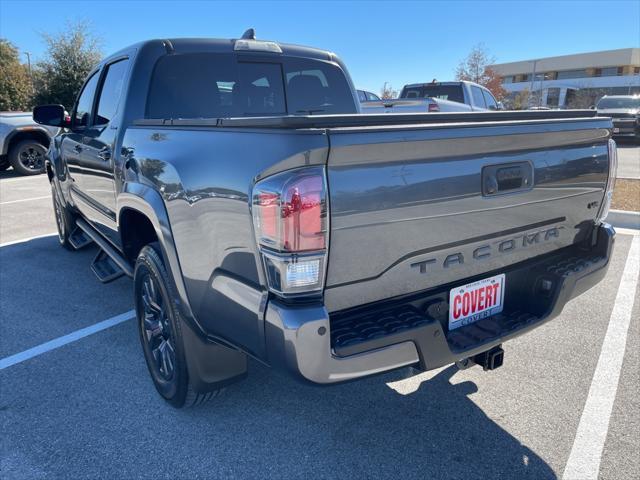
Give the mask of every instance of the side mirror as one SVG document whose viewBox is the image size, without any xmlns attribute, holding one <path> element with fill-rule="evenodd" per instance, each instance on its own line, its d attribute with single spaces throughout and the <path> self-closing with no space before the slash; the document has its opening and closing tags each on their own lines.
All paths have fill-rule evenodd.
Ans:
<svg viewBox="0 0 640 480">
<path fill-rule="evenodd" d="M 497 102 L 497 109 L 500 110 L 505 110 L 504 104 L 501 102 Z"/>
<path fill-rule="evenodd" d="M 70 119 L 62 105 L 42 105 L 40 106 L 36 106 L 33 111 L 33 119 L 36 123 L 61 128 L 70 126 Z"/>
<path fill-rule="evenodd" d="M 595 105 L 591 105 L 589 108 L 589 109 L 594 110 L 596 109 Z"/>
</svg>

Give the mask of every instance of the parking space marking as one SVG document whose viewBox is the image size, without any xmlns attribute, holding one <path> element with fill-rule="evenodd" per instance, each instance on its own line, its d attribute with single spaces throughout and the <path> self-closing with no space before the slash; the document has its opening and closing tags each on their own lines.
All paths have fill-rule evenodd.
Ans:
<svg viewBox="0 0 640 480">
<path fill-rule="evenodd" d="M 606 440 L 610 418 L 614 403 L 625 352 L 627 335 L 640 273 L 640 236 L 635 235 L 633 239 L 627 258 L 599 358 L 569 458 L 563 476 L 563 480 L 586 480 L 598 478 L 603 448 Z"/>
<path fill-rule="evenodd" d="M 48 195 L 46 196 L 34 197 L 30 198 L 14 200 L 10 201 L 0 202 L 0 205 L 5 205 L 23 202 L 30 201 L 45 199 L 50 199 L 52 195 Z"/>
<path fill-rule="evenodd" d="M 129 320 L 135 317 L 135 312 L 131 310 L 127 312 L 78 330 L 66 335 L 54 339 L 19 353 L 0 359 L 0 370 L 7 368 L 63 346 L 76 341 L 93 334 L 109 328 Z"/>
<path fill-rule="evenodd" d="M 20 239 L 2 243 L 0 243 L 0 248 L 4 247 L 18 244 L 23 243 L 30 241 L 39 239 L 58 235 L 57 232 L 50 232 L 52 233 L 48 233 L 30 237 Z"/>
</svg>

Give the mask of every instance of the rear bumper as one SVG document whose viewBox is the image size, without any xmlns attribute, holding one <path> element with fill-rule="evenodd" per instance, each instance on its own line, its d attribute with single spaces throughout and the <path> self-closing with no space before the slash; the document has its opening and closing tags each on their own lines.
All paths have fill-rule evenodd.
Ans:
<svg viewBox="0 0 640 480">
<path fill-rule="evenodd" d="M 507 294 L 503 313 L 451 331 L 447 331 L 448 306 L 446 302 L 451 285 L 405 298 L 368 306 L 331 316 L 323 305 L 291 306 L 272 300 L 267 307 L 265 329 L 268 358 L 271 364 L 282 367 L 311 382 L 327 384 L 350 380 L 410 365 L 425 370 L 441 367 L 486 351 L 505 341 L 525 333 L 558 316 L 567 302 L 597 284 L 606 274 L 614 242 L 615 230 L 604 223 L 595 229 L 589 245 L 574 246 L 512 266 L 506 270 Z M 457 284 L 466 283 L 472 279 L 460 280 Z"/>
</svg>

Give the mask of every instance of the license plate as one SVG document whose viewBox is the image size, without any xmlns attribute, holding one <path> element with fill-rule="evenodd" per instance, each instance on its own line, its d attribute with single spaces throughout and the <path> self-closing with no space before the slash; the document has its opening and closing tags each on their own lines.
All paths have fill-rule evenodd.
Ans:
<svg viewBox="0 0 640 480">
<path fill-rule="evenodd" d="M 618 128 L 613 128 L 613 133 L 619 133 L 620 131 L 620 129 Z"/>
<path fill-rule="evenodd" d="M 450 291 L 449 304 L 449 330 L 453 330 L 462 326 L 470 324 L 498 313 L 502 311 L 503 307 L 505 283 L 505 274 L 500 274 L 495 276 L 454 288 Z"/>
</svg>

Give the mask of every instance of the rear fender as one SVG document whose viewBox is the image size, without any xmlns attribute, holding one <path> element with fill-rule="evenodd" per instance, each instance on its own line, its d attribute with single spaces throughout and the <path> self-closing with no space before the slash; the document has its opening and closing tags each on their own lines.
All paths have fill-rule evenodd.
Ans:
<svg viewBox="0 0 640 480">
<path fill-rule="evenodd" d="M 178 298 L 174 299 L 181 314 L 180 319 L 185 349 L 185 355 L 190 378 L 196 391 L 204 392 L 216 389 L 241 379 L 246 375 L 247 365 L 246 355 L 240 351 L 221 344 L 211 342 L 195 318 L 188 300 L 172 233 L 163 200 L 159 193 L 153 189 L 140 183 L 126 182 L 118 197 L 117 218 L 120 219 L 120 214 L 126 209 L 132 209 L 144 215 L 152 224 L 159 242 L 168 273 L 178 294 Z"/>
</svg>

